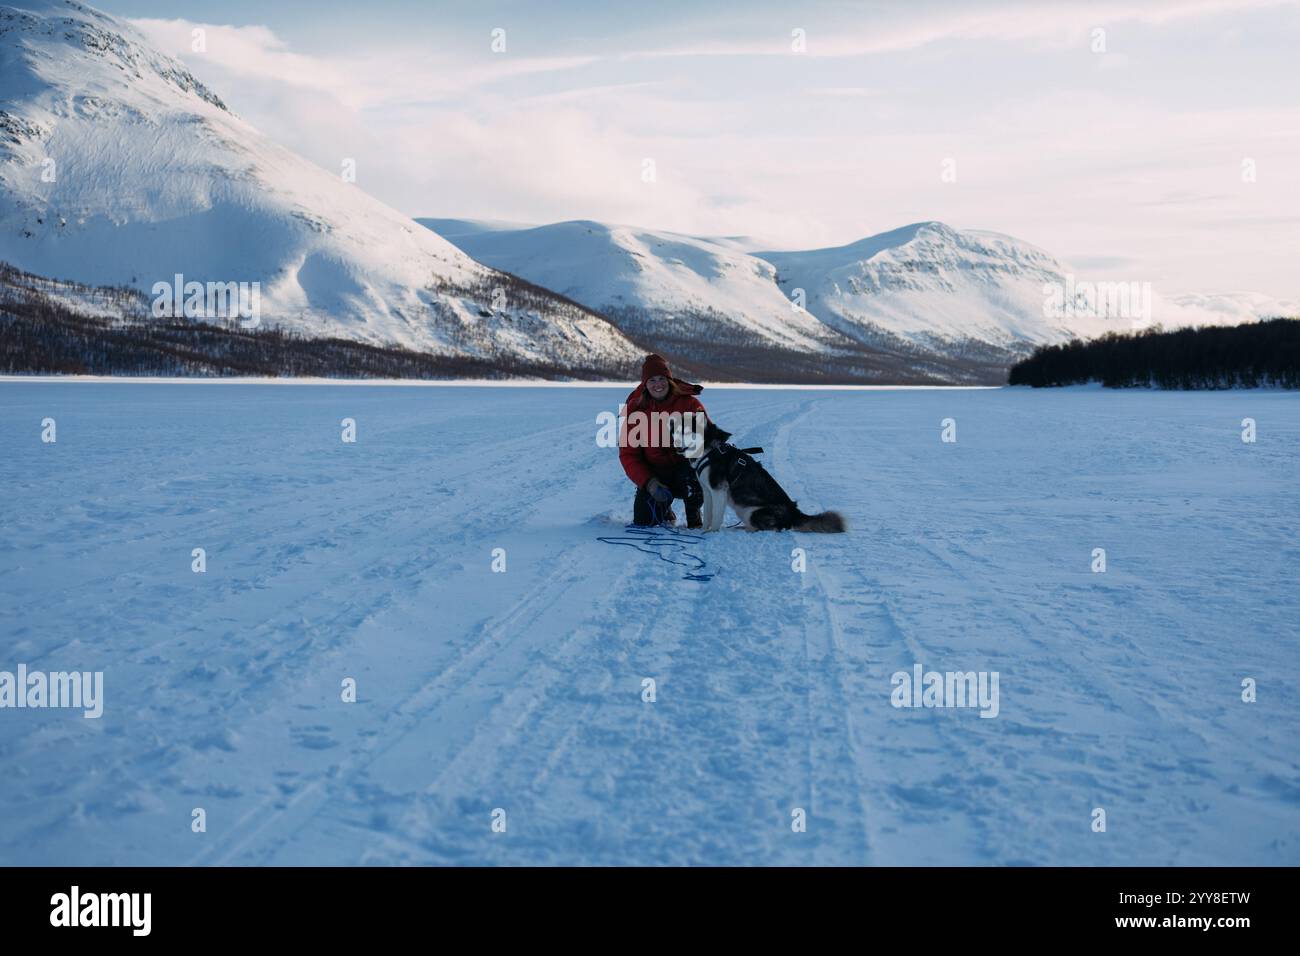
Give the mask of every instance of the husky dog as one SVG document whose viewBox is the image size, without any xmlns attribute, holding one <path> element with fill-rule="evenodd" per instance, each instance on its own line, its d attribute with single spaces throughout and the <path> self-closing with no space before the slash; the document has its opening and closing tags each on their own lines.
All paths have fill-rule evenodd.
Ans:
<svg viewBox="0 0 1300 956">
<path fill-rule="evenodd" d="M 722 527 L 728 503 L 742 521 L 746 530 L 790 530 L 836 533 L 846 531 L 844 519 L 838 512 L 828 511 L 815 515 L 804 514 L 775 480 L 752 455 L 763 452 L 761 448 L 739 449 L 727 442 L 732 435 L 709 422 L 703 434 L 692 436 L 693 442 L 684 452 L 696 473 L 704 494 L 702 510 L 703 531 L 716 531 Z"/>
</svg>

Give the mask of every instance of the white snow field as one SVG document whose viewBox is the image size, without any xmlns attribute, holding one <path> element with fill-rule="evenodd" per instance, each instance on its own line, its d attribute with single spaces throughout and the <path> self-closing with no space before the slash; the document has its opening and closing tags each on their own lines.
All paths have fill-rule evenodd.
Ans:
<svg viewBox="0 0 1300 956">
<path fill-rule="evenodd" d="M 103 671 L 103 717 L 71 709 L 0 709 L 0 864 L 1300 864 L 1300 586 L 1300 402 L 1285 392 L 706 389 L 701 400 L 740 443 L 764 445 L 766 465 L 807 510 L 837 507 L 853 522 L 848 535 L 725 532 L 639 550 L 597 540 L 623 536 L 633 493 L 611 449 L 596 446 L 596 413 L 615 409 L 628 388 L 357 387 L 0 382 L 0 671 Z M 919 663 L 927 670 L 999 673 L 997 717 L 970 708 L 894 708 L 891 675 Z M 940 441 L 942 419 L 956 419 L 957 442 Z M 357 442 L 341 441 L 341 419 L 356 419 Z M 41 442 L 42 419 L 56 420 L 56 443 Z M 792 548 L 806 548 L 807 572 L 792 570 Z M 1242 442 L 1242 419 L 1257 421 L 1257 442 Z M 698 554 L 710 580 L 685 580 Z M 194 548 L 206 549 L 207 572 L 191 571 Z M 1106 549 L 1107 571 L 1092 572 L 1094 548 Z M 1257 702 L 1242 701 L 1244 678 L 1257 682 Z M 347 677 L 357 681 L 356 703 L 341 700 Z M 495 548 L 506 550 L 506 572 L 492 572 Z M 1106 811 L 1106 832 L 1093 832 L 1094 808 Z M 206 832 L 192 832 L 194 809 L 205 810 Z"/>
</svg>

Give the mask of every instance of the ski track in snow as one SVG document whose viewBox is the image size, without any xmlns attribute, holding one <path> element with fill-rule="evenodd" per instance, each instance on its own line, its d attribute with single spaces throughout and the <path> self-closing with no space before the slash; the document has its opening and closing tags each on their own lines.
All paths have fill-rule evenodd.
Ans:
<svg viewBox="0 0 1300 956">
<path fill-rule="evenodd" d="M 104 670 L 106 703 L 99 721 L 61 710 L 0 710 L 0 864 L 1294 864 L 1300 861 L 1300 779 L 1296 739 L 1300 409 L 1286 392 L 935 391 L 824 392 L 708 389 L 709 412 L 742 443 L 765 446 L 764 463 L 806 510 L 841 509 L 852 526 L 847 535 L 717 533 L 696 546 L 714 579 L 684 581 L 684 567 L 595 539 L 621 534 L 633 492 L 611 450 L 595 446 L 596 412 L 616 409 L 627 389 L 435 389 L 0 383 L 2 508 L 0 669 Z M 983 720 L 975 709 L 894 709 L 890 676 L 917 663 L 938 671 L 998 670 L 1001 714 Z M 1259 443 L 1241 443 L 1239 421 L 1257 418 Z M 940 443 L 940 419 L 957 419 L 959 442 Z M 1259 681 L 1259 702 L 1240 702 L 1241 678 Z M 1090 573 L 1092 548 L 1107 548 L 1107 573 Z M 343 417 L 357 419 L 358 443 L 339 441 Z M 39 442 L 44 417 L 57 419 L 57 444 Z M 340 701 L 342 678 L 357 679 L 358 702 Z M 1106 808 L 1108 832 L 1091 832 L 1092 808 Z M 190 572 L 194 547 L 207 549 L 207 573 Z M 206 809 L 207 833 L 190 832 L 193 808 Z M 490 571 L 495 547 L 507 549 L 507 573 Z M 807 550 L 808 573 L 792 571 L 793 547 Z M 507 811 L 507 833 L 491 832 L 493 809 Z M 807 811 L 807 833 L 791 832 L 793 809 Z M 657 681 L 657 701 L 642 702 L 645 677 Z"/>
</svg>

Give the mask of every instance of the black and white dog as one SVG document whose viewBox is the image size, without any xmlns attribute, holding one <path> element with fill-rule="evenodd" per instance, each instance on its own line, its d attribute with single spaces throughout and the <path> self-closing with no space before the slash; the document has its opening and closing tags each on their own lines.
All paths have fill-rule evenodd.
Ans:
<svg viewBox="0 0 1300 956">
<path fill-rule="evenodd" d="M 683 451 L 696 473 L 704 494 L 702 510 L 703 531 L 717 531 L 722 527 L 728 504 L 735 511 L 747 530 L 791 530 L 834 533 L 846 531 L 845 521 L 838 512 L 828 511 L 815 515 L 804 514 L 776 481 L 752 455 L 762 452 L 762 448 L 740 449 L 729 443 L 730 434 L 709 421 L 703 434 L 691 436 L 693 440 Z"/>
</svg>

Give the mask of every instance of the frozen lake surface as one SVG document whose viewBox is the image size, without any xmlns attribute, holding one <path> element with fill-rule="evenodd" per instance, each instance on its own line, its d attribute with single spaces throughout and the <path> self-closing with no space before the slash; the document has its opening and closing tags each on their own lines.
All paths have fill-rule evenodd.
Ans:
<svg viewBox="0 0 1300 956">
<path fill-rule="evenodd" d="M 628 388 L 457 388 L 2 382 L 0 386 L 0 671 L 103 671 L 103 717 L 68 709 L 0 709 L 0 864 L 1300 864 L 1300 405 L 1295 394 L 992 390 L 815 391 L 707 388 L 701 397 L 714 419 L 750 446 L 806 511 L 838 508 L 852 523 L 848 535 L 722 533 L 633 549 L 598 540 L 623 536 L 633 492 L 611 449 L 596 446 L 596 413 L 616 409 Z M 998 709 L 893 707 L 894 673 L 998 672 Z M 357 442 L 341 441 L 341 419 L 356 419 Z M 941 442 L 942 419 L 955 419 L 957 442 Z M 1258 441 L 1242 442 L 1242 419 L 1257 421 Z M 684 580 L 697 555 L 710 581 Z M 44 418 L 56 420 L 57 442 L 41 442 Z M 205 549 L 206 573 L 192 572 L 193 549 Z M 794 571 L 792 549 L 805 548 L 807 572 Z M 1244 679 L 1257 682 L 1257 702 L 1242 701 Z M 345 678 L 356 680 L 357 702 L 342 700 Z M 195 808 L 206 812 L 206 832 L 191 831 Z M 1106 572 L 1093 573 L 1095 548 L 1105 549 Z M 1105 810 L 1106 832 L 1093 832 L 1094 809 Z"/>
</svg>

